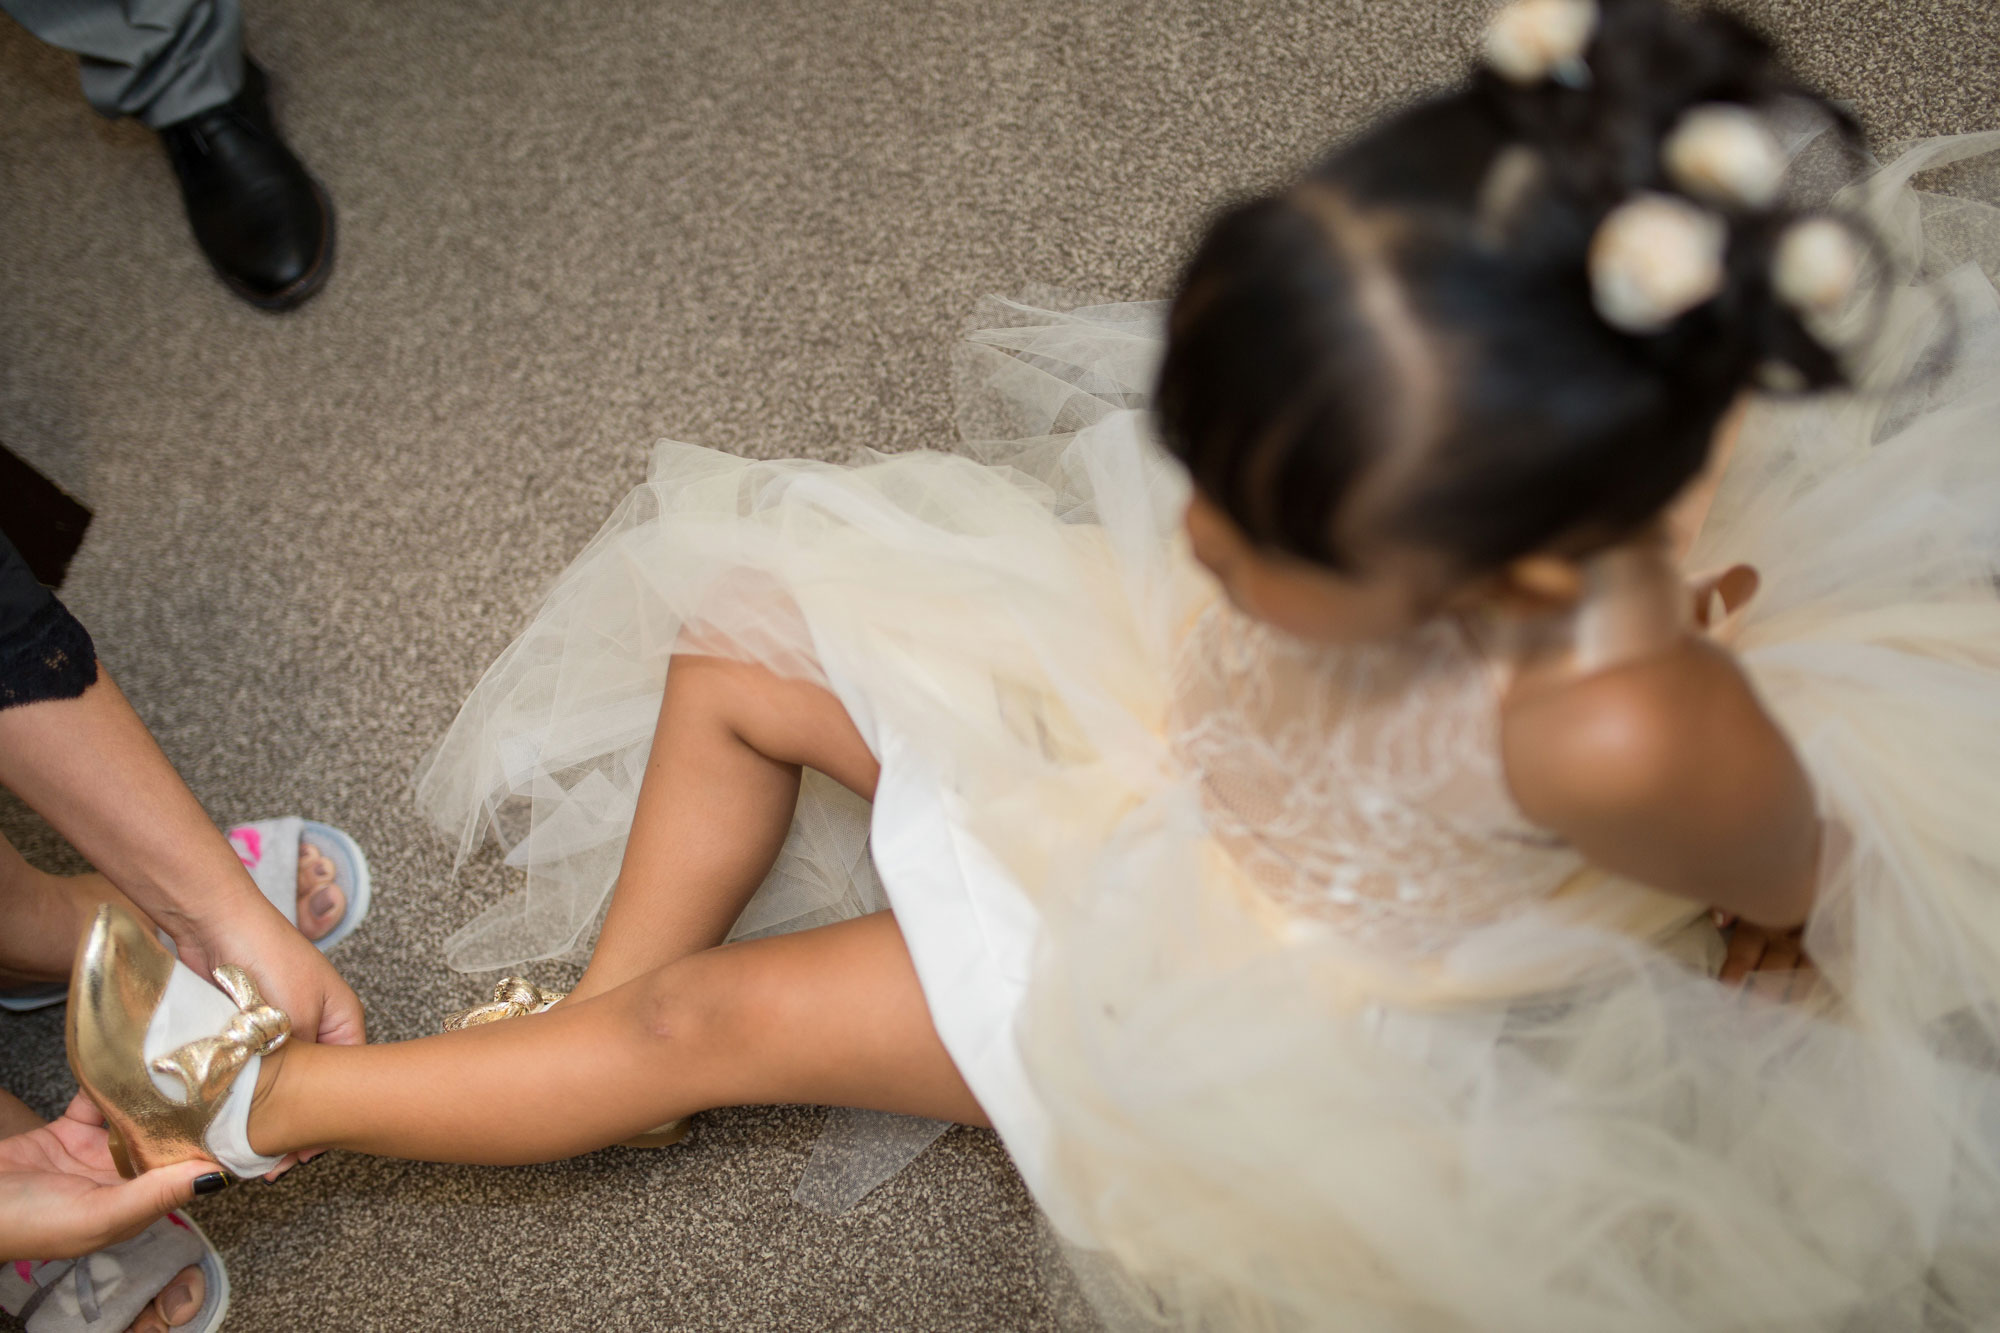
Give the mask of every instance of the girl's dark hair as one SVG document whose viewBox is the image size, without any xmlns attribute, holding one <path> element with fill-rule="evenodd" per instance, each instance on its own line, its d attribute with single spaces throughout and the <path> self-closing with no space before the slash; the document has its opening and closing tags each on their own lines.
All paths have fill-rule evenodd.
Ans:
<svg viewBox="0 0 2000 1333">
<path fill-rule="evenodd" d="M 1732 211 L 1723 291 L 1650 337 L 1620 332 L 1594 310 L 1585 256 L 1600 221 L 1637 190 L 1673 191 L 1661 165 L 1661 144 L 1683 112 L 1702 102 L 1765 106 L 1785 97 L 1815 102 L 1851 142 L 1853 121 L 1786 76 L 1765 39 L 1726 14 L 1688 14 L 1655 0 L 1601 0 L 1584 80 L 1519 87 L 1484 69 L 1466 87 L 1395 115 L 1326 159 L 1290 190 L 1232 208 L 1214 223 L 1186 268 L 1173 303 L 1156 404 L 1163 437 L 1201 489 L 1258 543 L 1337 569 L 1353 569 L 1356 541 L 1392 540 L 1444 555 L 1460 576 L 1490 571 L 1525 553 L 1609 544 L 1653 519 L 1703 466 L 1719 418 L 1763 366 L 1780 362 L 1807 388 L 1842 383 L 1841 364 L 1771 291 L 1771 252 L 1792 212 Z"/>
</svg>

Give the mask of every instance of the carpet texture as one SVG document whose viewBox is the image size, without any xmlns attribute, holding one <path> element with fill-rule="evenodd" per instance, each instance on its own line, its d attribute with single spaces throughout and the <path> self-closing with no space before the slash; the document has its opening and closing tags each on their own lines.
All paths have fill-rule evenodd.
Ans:
<svg viewBox="0 0 2000 1333">
<path fill-rule="evenodd" d="M 949 444 L 949 341 L 978 296 L 1044 282 L 1088 296 L 1155 296 L 1207 209 L 1291 172 L 1328 141 L 1461 70 L 1485 8 L 1480 0 L 884 0 L 715 4 L 580 0 L 431 4 L 250 0 L 250 47 L 273 73 L 280 119 L 338 204 L 340 259 L 328 289 L 299 314 L 273 319 L 229 298 L 189 242 L 166 162 L 147 132 L 88 112 L 69 60 L 0 21 L 0 437 L 98 513 L 64 595 L 194 791 L 219 820 L 299 812 L 350 829 L 373 859 L 377 901 L 363 930 L 334 953 L 382 1040 L 420 1036 L 483 988 L 441 965 L 440 940 L 504 887 L 490 859 L 455 879 L 446 848 L 414 817 L 408 776 L 546 585 L 642 474 L 648 443 L 665 435 L 760 457 Z M 231 1329 L 1045 1329 L 1072 1300 L 1046 1263 L 1030 1201 L 991 1135 L 958 1130 L 848 1215 L 826 1218 L 790 1201 L 821 1113 L 795 1107 L 710 1113 L 685 1148 L 504 1171 L 329 1156 L 273 1186 L 250 1185 L 198 1205 L 235 1278 Z M 1989 0 L 1761 0 L 1750 6 L 1810 77 L 1853 103 L 1877 141 L 2000 125 L 2000 63 Z M 0 1084 L 52 1112 L 71 1089 L 57 1011 L 0 1019 Z M 80 865 L 31 815 L 7 803 L 0 829 L 50 869 Z"/>
</svg>

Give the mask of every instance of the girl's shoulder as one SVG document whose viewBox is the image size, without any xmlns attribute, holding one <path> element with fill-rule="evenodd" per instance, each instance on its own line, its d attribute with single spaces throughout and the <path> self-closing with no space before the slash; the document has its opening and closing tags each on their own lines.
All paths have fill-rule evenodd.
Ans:
<svg viewBox="0 0 2000 1333">
<path fill-rule="evenodd" d="M 1682 797 L 1688 786 L 1712 781 L 1719 770 L 1735 767 L 1773 739 L 1784 745 L 1733 655 L 1704 636 L 1691 632 L 1660 653 L 1579 676 L 1556 673 L 1523 675 L 1501 701 L 1501 757 L 1509 788 L 1522 811 L 1537 824 L 1557 829 L 1594 811 L 1645 808 Z"/>
<path fill-rule="evenodd" d="M 1741 667 L 1723 647 L 1691 632 L 1662 652 L 1573 679 L 1524 680 L 1502 701 L 1501 744 L 1504 776 L 1516 804 L 1531 822 L 1564 838 L 1594 865 L 1640 882 L 1777 927 L 1796 923 L 1810 905 L 1818 832 L 1810 783 L 1788 740 L 1763 707 Z"/>
</svg>

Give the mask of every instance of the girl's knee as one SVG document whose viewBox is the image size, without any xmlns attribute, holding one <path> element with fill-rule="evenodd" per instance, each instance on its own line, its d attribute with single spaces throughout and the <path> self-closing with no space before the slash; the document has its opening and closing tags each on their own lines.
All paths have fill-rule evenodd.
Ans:
<svg viewBox="0 0 2000 1333">
<path fill-rule="evenodd" d="M 770 1020 L 769 1007 L 756 980 L 756 970 L 733 965 L 730 955 L 736 952 L 726 947 L 699 953 L 659 968 L 639 982 L 642 994 L 638 1015 L 647 1037 L 685 1053 L 744 1051 L 755 1045 L 760 1026 Z"/>
<path fill-rule="evenodd" d="M 762 664 L 683 651 L 675 655 L 668 677 L 668 691 L 680 690 L 687 706 L 715 719 L 742 743 L 773 761 L 815 768 L 863 796 L 871 799 L 880 766 L 838 697 L 809 677 L 784 674 Z"/>
<path fill-rule="evenodd" d="M 668 690 L 684 701 L 731 724 L 744 716 L 753 715 L 760 702 L 767 702 L 785 682 L 775 673 L 763 665 L 682 649 L 673 655 L 668 674 Z"/>
<path fill-rule="evenodd" d="M 699 652 L 682 645 L 672 656 L 667 676 L 668 687 L 685 693 L 726 694 L 744 687 L 748 673 L 761 672 L 763 668 L 726 657 Z"/>
<path fill-rule="evenodd" d="M 801 994 L 800 978 L 784 965 L 788 952 L 724 946 L 671 963 L 644 978 L 640 1020 L 649 1039 L 667 1046 L 680 1057 L 714 1067 L 749 1067 L 784 1043 L 785 1035 L 811 1025 L 810 997 Z"/>
<path fill-rule="evenodd" d="M 647 1039 L 678 1047 L 697 1046 L 706 1043 L 718 1026 L 711 1002 L 694 990 L 680 974 L 684 969 L 678 962 L 656 970 L 635 983 L 639 998 L 634 1008 L 634 1019 Z"/>
</svg>

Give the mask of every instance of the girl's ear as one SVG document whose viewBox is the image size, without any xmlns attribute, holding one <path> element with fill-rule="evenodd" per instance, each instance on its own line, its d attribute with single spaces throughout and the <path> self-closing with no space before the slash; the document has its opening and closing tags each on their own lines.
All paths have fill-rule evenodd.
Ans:
<svg viewBox="0 0 2000 1333">
<path fill-rule="evenodd" d="M 1510 603 L 1522 609 L 1541 610 L 1561 609 L 1575 604 L 1583 596 L 1584 578 L 1580 562 L 1566 557 L 1546 554 L 1534 554 L 1514 559 L 1497 574 L 1491 587 L 1491 594 L 1504 603 Z"/>
</svg>

